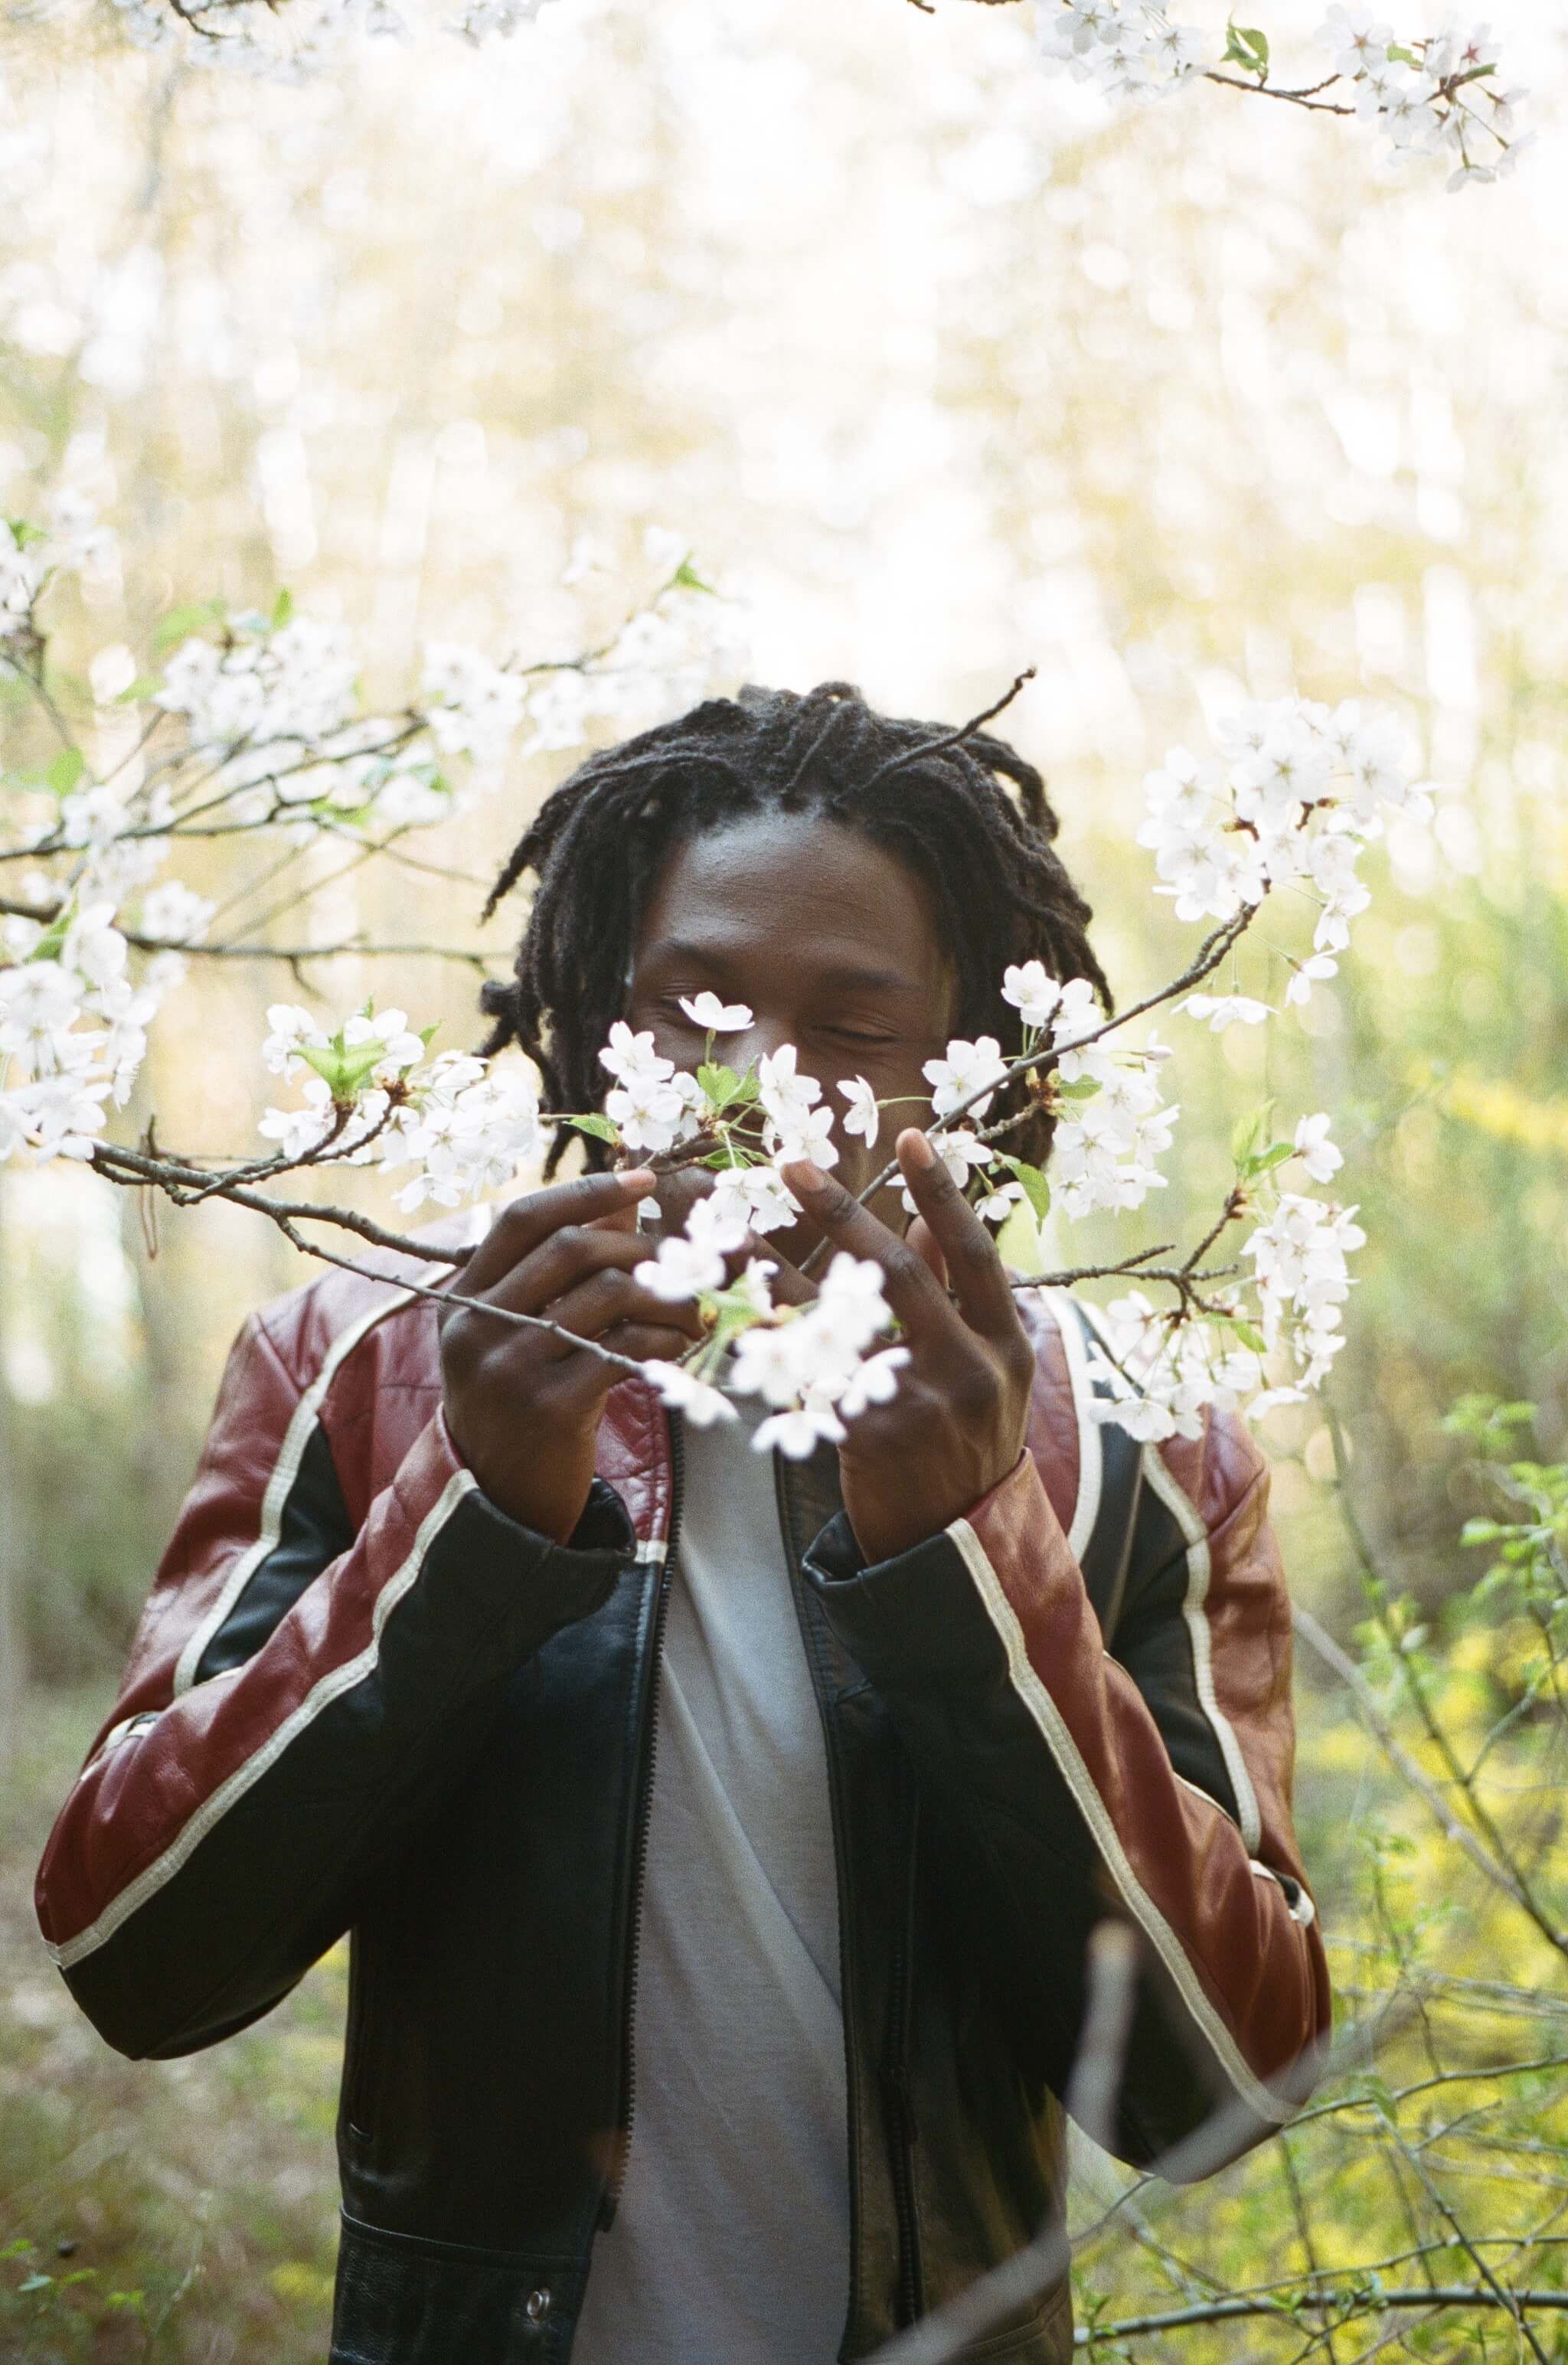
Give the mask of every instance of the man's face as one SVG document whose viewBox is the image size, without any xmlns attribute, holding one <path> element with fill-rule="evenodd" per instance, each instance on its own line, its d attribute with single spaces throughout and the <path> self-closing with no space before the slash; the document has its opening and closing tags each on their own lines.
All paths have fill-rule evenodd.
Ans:
<svg viewBox="0 0 1568 2365">
<path fill-rule="evenodd" d="M 736 1070 L 789 1042 L 798 1047 L 800 1070 L 819 1079 L 835 1116 L 839 1180 L 857 1194 L 890 1158 L 892 1138 L 903 1125 L 928 1123 L 931 1104 L 922 1064 L 944 1051 L 954 1014 L 955 981 L 924 886 L 895 857 L 848 829 L 816 815 L 763 813 L 696 835 L 674 853 L 649 898 L 634 955 L 625 1017 L 634 1031 L 652 1030 L 657 1051 L 686 1070 L 702 1059 L 705 1034 L 682 1011 L 679 1001 L 707 990 L 754 1013 L 751 1029 L 718 1038 L 714 1053 Z M 842 1129 L 847 1104 L 836 1086 L 857 1075 L 866 1078 L 879 1100 L 891 1100 L 875 1149 Z M 698 1180 L 676 1177 L 660 1194 L 666 1222 L 678 1223 Z M 796 1262 L 814 1242 L 812 1228 L 800 1224 L 767 1239 Z M 880 1193 L 876 1212 L 902 1228 L 896 1187 Z"/>
</svg>

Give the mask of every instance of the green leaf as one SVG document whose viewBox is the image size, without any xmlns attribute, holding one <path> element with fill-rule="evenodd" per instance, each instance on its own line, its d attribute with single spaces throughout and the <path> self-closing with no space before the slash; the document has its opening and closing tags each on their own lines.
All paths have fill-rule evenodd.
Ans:
<svg viewBox="0 0 1568 2365">
<path fill-rule="evenodd" d="M 698 1084 L 713 1109 L 722 1109 L 734 1098 L 740 1087 L 741 1078 L 734 1070 L 724 1064 L 704 1062 L 696 1070 Z"/>
<path fill-rule="evenodd" d="M 300 1055 L 329 1084 L 334 1102 L 341 1104 L 354 1100 L 386 1051 L 385 1041 L 373 1039 L 344 1049 L 340 1039 L 326 1046 L 299 1045 Z"/>
<path fill-rule="evenodd" d="M 1238 1163 L 1238 1175 L 1243 1179 L 1254 1179 L 1268 1172 L 1296 1154 L 1294 1141 L 1271 1143 L 1268 1149 L 1248 1156 Z"/>
<path fill-rule="evenodd" d="M 1043 1273 L 1046 1269 L 1037 1217 L 1026 1198 L 1015 1205 L 999 1228 L 996 1237 L 997 1252 L 1002 1264 L 1014 1272 L 1027 1277 Z"/>
<path fill-rule="evenodd" d="M 1073 1102 L 1085 1101 L 1098 1093 L 1103 1089 L 1100 1081 L 1087 1076 L 1071 1082 L 1064 1082 L 1058 1075 L 1055 1080 L 1055 1092 L 1059 1098 Z"/>
<path fill-rule="evenodd" d="M 619 1140 L 618 1131 L 612 1121 L 599 1114 L 590 1113 L 563 1120 L 576 1128 L 599 1139 L 613 1144 Z"/>
<path fill-rule="evenodd" d="M 222 619 L 226 611 L 226 603 L 219 599 L 207 601 L 184 603 L 170 611 L 158 624 L 153 634 L 153 646 L 160 653 L 208 625 Z"/>
<path fill-rule="evenodd" d="M 691 589 L 711 596 L 717 596 L 714 588 L 698 575 L 689 556 L 682 561 L 671 580 L 675 587 Z"/>
<path fill-rule="evenodd" d="M 1413 68 L 1418 69 L 1421 62 L 1414 50 L 1406 46 L 1390 43 L 1385 53 L 1390 60 L 1403 62 Z"/>
<path fill-rule="evenodd" d="M 1004 1152 L 998 1154 L 1001 1160 L 1023 1185 L 1029 1205 L 1037 1221 L 1043 1223 L 1049 1213 L 1051 1203 L 1050 1185 L 1045 1173 L 1036 1167 Z"/>
<path fill-rule="evenodd" d="M 85 759 L 80 749 L 66 746 L 58 753 L 49 766 L 46 777 L 47 785 L 56 796 L 64 797 L 74 790 L 85 768 Z"/>
<path fill-rule="evenodd" d="M 1264 1353 L 1267 1343 L 1261 1331 L 1253 1324 L 1242 1318 L 1233 1318 L 1231 1326 L 1236 1335 L 1246 1347 L 1257 1353 Z"/>
<path fill-rule="evenodd" d="M 127 704 L 138 703 L 149 699 L 162 687 L 162 678 L 160 675 L 151 674 L 138 677 L 129 687 L 118 694 L 112 702 Z"/>
<path fill-rule="evenodd" d="M 291 590 L 282 587 L 276 594 L 271 613 L 270 622 L 272 631 L 279 631 L 290 622 L 295 613 L 295 600 Z"/>
<path fill-rule="evenodd" d="M 1231 1136 L 1230 1147 L 1232 1159 L 1238 1170 L 1244 1167 L 1248 1160 L 1255 1154 L 1267 1131 L 1272 1104 L 1246 1115 L 1238 1120 Z"/>
<path fill-rule="evenodd" d="M 1267 37 L 1260 29 L 1238 26 L 1233 22 L 1227 25 L 1226 48 L 1222 57 L 1224 62 L 1238 64 L 1246 71 L 1263 76 L 1268 73 L 1270 62 L 1270 46 Z"/>
<path fill-rule="evenodd" d="M 46 539 L 46 530 L 25 519 L 14 518 L 6 521 L 15 546 L 19 550 L 24 550 L 33 544 Z"/>
<path fill-rule="evenodd" d="M 27 957 L 28 960 L 54 959 L 60 953 L 75 913 L 74 897 L 68 897 L 45 929 Z"/>
</svg>

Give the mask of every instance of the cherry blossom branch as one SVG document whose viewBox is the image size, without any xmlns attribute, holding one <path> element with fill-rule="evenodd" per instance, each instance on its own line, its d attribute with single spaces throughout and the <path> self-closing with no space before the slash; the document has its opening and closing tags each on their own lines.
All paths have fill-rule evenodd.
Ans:
<svg viewBox="0 0 1568 2365">
<path fill-rule="evenodd" d="M 209 1177 L 179 1162 L 112 1145 L 98 1145 L 88 1162 L 108 1181 L 125 1187 L 156 1187 L 178 1205 L 190 1205 L 215 1194 L 267 1217 L 299 1252 L 365 1278 L 444 1304 L 451 1302 L 450 1287 L 444 1289 L 390 1275 L 336 1252 L 299 1232 L 300 1220 L 330 1223 L 365 1240 L 368 1245 L 408 1256 L 425 1263 L 447 1264 L 460 1270 L 474 1253 L 470 1243 L 441 1247 L 391 1232 L 350 1208 L 277 1201 L 226 1177 L 214 1194 Z M 473 1309 L 519 1326 L 543 1330 L 577 1351 L 588 1352 L 625 1374 L 646 1378 L 645 1365 L 572 1332 L 554 1321 L 476 1298 L 463 1301 Z"/>
<path fill-rule="evenodd" d="M 1216 70 L 1205 70 L 1201 78 L 1217 84 L 1255 95 L 1285 101 L 1313 111 L 1327 112 L 1344 118 L 1353 118 L 1357 112 L 1353 106 L 1321 99 L 1316 94 L 1333 85 L 1342 78 L 1336 74 L 1316 84 L 1299 90 L 1288 90 L 1271 84 L 1264 80 L 1246 81 L 1224 73 Z"/>
<path fill-rule="evenodd" d="M 189 958 L 240 959 L 274 959 L 294 967 L 300 962 L 342 958 L 429 958 L 458 962 L 485 971 L 496 957 L 477 947 L 454 947 L 422 942 L 365 941 L 352 937 L 327 946 L 280 946 L 205 942 L 146 935 L 128 925 L 118 929 L 128 945 L 149 953 L 174 951 Z M 0 913 L 36 920 L 48 927 L 70 907 L 65 900 L 51 906 L 33 904 L 16 898 L 0 897 Z"/>
<path fill-rule="evenodd" d="M 1061 1046 L 1044 1043 L 1003 1064 L 1002 1070 L 956 1104 L 938 1123 L 924 1130 L 928 1139 L 954 1129 L 963 1116 L 1014 1078 L 1028 1074 L 1048 1074 L 1067 1050 L 1081 1052 L 1139 1017 L 1186 992 L 1214 972 L 1253 920 L 1261 905 L 1249 904 L 1209 934 L 1189 967 L 1173 981 L 1105 1020 L 1101 1026 Z M 864 1205 L 894 1179 L 900 1169 L 895 1156 L 857 1196 Z M 823 1254 L 823 1244 L 819 1244 L 801 1268 L 809 1274 Z"/>
</svg>

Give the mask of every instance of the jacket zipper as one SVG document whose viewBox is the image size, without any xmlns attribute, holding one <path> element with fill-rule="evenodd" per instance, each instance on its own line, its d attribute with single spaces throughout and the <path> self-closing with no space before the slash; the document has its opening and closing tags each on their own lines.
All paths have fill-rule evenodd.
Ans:
<svg viewBox="0 0 1568 2365">
<path fill-rule="evenodd" d="M 924 2308 L 913 2187 L 914 2120 L 908 2091 L 907 2050 L 915 1886 L 914 1827 L 912 1823 L 910 1871 L 904 1926 L 896 1945 L 892 1969 L 888 2071 L 882 2079 L 883 2107 L 892 2135 L 889 2149 L 899 2235 L 901 2310 L 903 2323 L 913 2323 Z M 804 1600 L 804 1582 L 794 1541 L 785 1463 L 774 1453 L 777 1501 L 799 1622 L 823 1730 L 839 1908 L 840 1990 L 845 2038 L 847 2106 L 854 2112 L 855 2068 L 853 2057 L 854 2002 L 841 1769 Z M 859 2305 L 856 2212 L 858 2207 L 856 2140 L 850 2128 L 850 2271 L 846 2322 L 853 2326 Z"/>
<path fill-rule="evenodd" d="M 634 2024 L 640 1963 L 642 1910 L 652 1815 L 657 1739 L 659 1680 L 664 1632 L 680 1519 L 684 1454 L 682 1416 L 672 1407 L 668 1413 L 671 1461 L 670 1519 L 655 1600 L 647 1696 L 640 1743 L 640 1783 L 634 1836 L 625 1997 L 622 2033 L 622 2106 L 617 2153 L 599 2213 L 600 2229 L 607 2230 L 613 2221 L 625 2182 L 635 2109 Z"/>
<path fill-rule="evenodd" d="M 912 1809 L 909 1845 L 909 1870 L 904 1913 L 895 1948 L 892 1970 L 886 2094 L 893 2139 L 890 2147 L 895 2204 L 899 2231 L 901 2321 L 907 2326 L 915 2323 L 924 2312 L 924 2281 L 919 2256 L 913 2169 L 916 2125 L 910 2092 L 909 2047 L 920 1803 L 916 1795 Z"/>
</svg>

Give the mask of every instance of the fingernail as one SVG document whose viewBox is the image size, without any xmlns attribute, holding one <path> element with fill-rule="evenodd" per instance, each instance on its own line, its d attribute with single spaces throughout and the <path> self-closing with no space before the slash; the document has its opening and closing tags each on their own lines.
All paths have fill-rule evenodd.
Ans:
<svg viewBox="0 0 1568 2365">
<path fill-rule="evenodd" d="M 645 1168 L 620 1171 L 614 1179 L 623 1187 L 635 1187 L 641 1194 L 655 1183 L 657 1178 L 653 1170 Z"/>
<path fill-rule="evenodd" d="M 816 1164 L 808 1159 L 790 1161 L 792 1171 L 798 1173 L 807 1190 L 819 1190 L 826 1187 L 827 1177 Z"/>
<path fill-rule="evenodd" d="M 911 1129 L 898 1145 L 910 1164 L 920 1170 L 929 1170 L 935 1162 L 936 1154 L 928 1138 L 918 1130 Z"/>
</svg>

